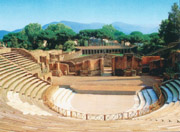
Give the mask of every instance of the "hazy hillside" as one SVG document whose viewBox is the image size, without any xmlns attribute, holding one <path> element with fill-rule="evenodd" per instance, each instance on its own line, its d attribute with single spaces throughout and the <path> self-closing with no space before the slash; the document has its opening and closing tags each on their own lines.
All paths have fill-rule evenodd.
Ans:
<svg viewBox="0 0 180 132">
<path fill-rule="evenodd" d="M 88 29 L 99 29 L 100 28 L 105 24 L 101 23 L 93 23 L 87 24 L 75 22 L 67 21 L 61 21 L 59 22 L 54 22 L 47 24 L 43 26 L 43 29 L 47 28 L 49 24 L 63 23 L 64 24 L 70 27 L 77 33 L 81 30 Z"/>
<path fill-rule="evenodd" d="M 23 29 L 17 29 L 13 31 L 0 30 L 0 39 L 2 39 L 4 35 L 5 35 L 11 32 L 16 33 L 21 31 Z"/>
<path fill-rule="evenodd" d="M 158 32 L 158 28 L 160 27 L 146 27 L 135 25 L 128 24 L 120 22 L 115 22 L 111 24 L 118 30 L 122 31 L 127 34 L 131 33 L 133 31 L 139 31 L 145 34 L 156 32 Z"/>
<path fill-rule="evenodd" d="M 4 35 L 8 34 L 10 32 L 5 30 L 0 30 L 0 39 L 2 39 Z"/>
</svg>

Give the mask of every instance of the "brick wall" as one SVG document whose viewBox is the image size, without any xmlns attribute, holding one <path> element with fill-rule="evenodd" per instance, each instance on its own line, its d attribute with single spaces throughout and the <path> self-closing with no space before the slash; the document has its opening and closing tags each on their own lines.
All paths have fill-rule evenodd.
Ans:
<svg viewBox="0 0 180 132">
<path fill-rule="evenodd" d="M 104 59 L 100 58 L 98 59 L 93 59 L 83 60 L 80 62 L 70 62 L 72 61 L 68 62 L 69 61 L 63 62 L 63 63 L 68 65 L 69 67 L 69 71 L 71 72 L 75 72 L 75 75 L 80 76 L 86 76 L 101 75 L 103 73 L 104 63 Z"/>
<path fill-rule="evenodd" d="M 67 75 L 69 72 L 69 65 L 61 63 L 60 64 L 60 69 L 63 75 Z"/>
<path fill-rule="evenodd" d="M 158 60 L 162 57 L 158 56 L 143 56 L 142 59 L 142 65 L 146 65 L 150 63 L 152 61 Z"/>
<path fill-rule="evenodd" d="M 137 74 L 138 76 L 141 72 L 142 67 L 141 66 L 141 59 L 137 57 L 132 54 L 125 54 L 125 55 L 121 57 L 122 56 L 117 56 L 113 58 L 112 59 L 112 71 L 113 75 L 122 76 L 126 75 L 129 76 L 135 75 Z"/>
</svg>

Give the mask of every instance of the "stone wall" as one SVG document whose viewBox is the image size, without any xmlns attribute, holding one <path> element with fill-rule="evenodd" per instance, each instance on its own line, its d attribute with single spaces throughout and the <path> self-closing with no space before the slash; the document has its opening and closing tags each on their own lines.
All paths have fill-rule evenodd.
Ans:
<svg viewBox="0 0 180 132">
<path fill-rule="evenodd" d="M 112 59 L 112 71 L 113 75 L 120 76 L 131 76 L 140 75 L 141 73 L 142 68 L 141 59 L 137 57 L 132 54 L 124 54 L 124 56 L 120 57 L 122 56 L 117 56 L 113 58 Z"/>
<path fill-rule="evenodd" d="M 61 73 L 60 63 L 56 62 L 57 63 L 50 63 L 49 65 L 49 69 L 51 73 L 52 71 L 52 76 L 58 76 L 59 77 L 63 75 L 62 71 Z"/>
<path fill-rule="evenodd" d="M 168 63 L 169 67 L 175 68 L 174 69 L 174 70 L 180 73 L 180 50 L 174 52 L 170 55 Z"/>
<path fill-rule="evenodd" d="M 40 61 L 40 56 L 45 56 L 49 61 L 50 59 L 50 55 L 48 54 L 62 54 L 62 50 L 51 50 L 47 51 L 41 50 L 31 50 L 30 53 L 34 55 L 33 56 L 38 60 L 39 63 Z"/>
<path fill-rule="evenodd" d="M 82 51 L 81 50 L 77 51 L 75 53 L 75 51 L 67 53 L 62 54 L 65 56 L 63 56 L 64 60 L 63 58 L 64 61 L 76 58 L 80 57 L 82 55 Z"/>
<path fill-rule="evenodd" d="M 82 51 L 81 50 L 79 51 L 74 51 L 70 52 L 66 53 L 68 52 L 64 52 L 61 50 L 51 50 L 47 51 L 39 50 L 33 50 L 29 52 L 32 53 L 34 57 L 38 60 L 39 63 L 40 61 L 40 56 L 44 56 L 45 58 L 45 55 L 47 59 L 51 62 L 60 61 L 64 61 L 76 58 L 81 56 L 82 55 Z"/>
<path fill-rule="evenodd" d="M 76 58 L 80 57 L 82 55 L 82 51 L 80 50 L 81 51 L 77 51 L 67 52 L 69 53 L 65 52 L 64 52 L 60 54 L 54 53 L 55 52 L 49 53 L 50 59 L 51 62 L 60 61 L 65 61 Z"/>
<path fill-rule="evenodd" d="M 49 55 L 48 51 L 38 50 L 34 50 L 30 51 L 31 55 L 32 53 L 33 55 L 38 61 L 39 63 L 40 61 L 40 56 L 47 57 L 45 58 L 49 59 Z"/>
<path fill-rule="evenodd" d="M 142 59 L 142 65 L 145 65 L 150 64 L 151 60 L 152 61 L 158 60 L 162 57 L 158 56 L 143 56 Z"/>
<path fill-rule="evenodd" d="M 150 75 L 161 75 L 164 71 L 164 59 L 158 59 L 160 60 L 155 60 L 150 62 L 149 65 L 149 71 Z"/>
<path fill-rule="evenodd" d="M 104 66 L 109 67 L 111 67 L 112 61 L 111 61 L 113 57 L 117 56 L 116 55 L 106 54 L 94 54 L 96 55 L 92 55 L 76 58 L 75 58 L 67 61 L 70 62 L 70 61 L 73 62 L 80 62 L 91 59 L 97 59 L 104 58 Z"/>
<path fill-rule="evenodd" d="M 91 59 L 85 60 L 78 62 L 71 62 L 73 61 L 67 62 L 69 61 L 63 62 L 63 63 L 68 65 L 69 67 L 69 72 L 73 72 L 76 74 L 74 75 L 81 76 L 90 76 L 101 75 L 103 72 L 104 64 L 104 60 L 103 58 L 99 58 L 97 59 Z"/>
<path fill-rule="evenodd" d="M 47 69 L 49 69 L 50 73 L 51 71 L 53 76 L 57 76 L 60 77 L 60 76 L 69 74 L 69 72 L 75 72 L 75 66 L 73 62 L 72 63 L 70 62 L 65 62 L 64 64 L 63 60 L 66 60 L 75 58 L 80 56 L 81 54 L 82 56 L 82 52 L 80 51 L 75 52 L 75 51 L 67 53 L 63 53 L 62 50 L 53 50 L 47 51 L 39 50 L 35 50 L 30 52 L 36 57 L 34 58 L 37 58 L 39 63 L 43 64 L 46 68 Z M 62 60 L 62 64 L 61 62 Z"/>
<path fill-rule="evenodd" d="M 60 65 L 60 69 L 63 75 L 68 75 L 69 73 L 69 65 L 61 63 Z"/>
<path fill-rule="evenodd" d="M 58 76 L 59 77 L 64 75 L 68 75 L 69 73 L 69 65 L 64 63 L 57 62 L 53 63 L 53 62 L 49 64 L 49 67 L 50 73 L 51 71 L 53 76 Z"/>
<path fill-rule="evenodd" d="M 164 60 L 159 56 L 144 56 L 143 55 L 142 60 L 138 57 L 137 57 L 132 54 L 124 54 L 124 56 L 122 57 L 114 57 L 112 60 L 112 67 L 113 75 L 128 76 L 137 75 L 135 74 L 139 75 L 143 72 L 144 73 L 150 73 L 152 75 L 157 75 L 162 74 L 162 73 L 164 70 Z"/>
<path fill-rule="evenodd" d="M 160 60 L 162 58 L 159 56 L 143 56 L 142 59 L 142 72 L 145 73 L 150 73 L 150 64 L 151 62 Z"/>
<path fill-rule="evenodd" d="M 75 65 L 75 71 L 76 75 L 85 76 L 90 76 L 101 75 L 103 72 L 103 61 L 105 60 L 101 59 L 91 59 L 93 60 L 88 60 L 81 62 L 80 62 L 76 64 Z"/>
<path fill-rule="evenodd" d="M 67 64 L 69 67 L 69 72 L 75 72 L 75 63 L 71 61 L 63 61 L 65 62 L 61 62 L 61 64 Z"/>
</svg>

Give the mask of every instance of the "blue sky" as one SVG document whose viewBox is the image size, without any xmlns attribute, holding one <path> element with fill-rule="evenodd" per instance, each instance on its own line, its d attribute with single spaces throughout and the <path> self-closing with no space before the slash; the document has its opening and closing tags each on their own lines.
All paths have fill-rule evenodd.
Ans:
<svg viewBox="0 0 180 132">
<path fill-rule="evenodd" d="M 122 22 L 132 24 L 145 26 L 156 27 L 160 24 L 161 20 L 166 19 L 173 3 L 178 2 L 178 0 L 0 0 L 0 30 L 8 30 L 10 31 L 21 28 L 30 23 L 38 23 L 42 25 L 46 24 L 51 22 L 64 20 L 84 23 L 88 23 L 97 22 L 109 24 L 113 22 Z"/>
</svg>

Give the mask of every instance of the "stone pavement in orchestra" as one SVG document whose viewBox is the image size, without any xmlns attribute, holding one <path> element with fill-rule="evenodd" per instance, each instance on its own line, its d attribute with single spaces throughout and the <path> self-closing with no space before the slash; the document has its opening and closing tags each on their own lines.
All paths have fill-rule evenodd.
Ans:
<svg viewBox="0 0 180 132">
<path fill-rule="evenodd" d="M 160 79 L 156 77 L 145 76 L 127 77 L 122 77 L 110 76 L 104 77 L 100 76 L 92 77 L 67 76 L 64 76 L 59 78 L 57 77 L 53 77 L 53 83 L 57 85 L 61 85 L 61 87 L 64 87 L 64 85 L 68 85 L 74 90 L 77 92 L 73 98 L 71 102 L 72 107 L 77 111 L 80 111 L 85 113 L 94 114 L 113 114 L 127 111 L 131 108 L 132 108 L 135 103 L 134 101 L 136 91 L 142 89 L 144 85 L 152 86 L 153 83 L 160 82 Z M 122 91 L 127 91 L 127 95 L 122 95 L 125 93 Z M 93 91 L 102 91 L 98 93 L 97 93 Z M 84 93 L 79 93 L 79 91 L 83 91 Z M 134 91 L 133 95 L 132 91 Z"/>
<path fill-rule="evenodd" d="M 76 88 L 76 89 L 83 90 L 103 90 L 117 91 L 136 91 L 142 89 L 143 86 L 151 86 L 155 83 L 160 83 L 161 81 L 161 79 L 156 77 L 149 76 L 145 76 L 127 77 L 109 76 L 97 76 L 89 77 L 83 76 L 85 77 L 75 76 L 63 76 L 61 77 L 53 77 L 53 79 L 52 80 L 54 85 L 69 85 Z"/>
</svg>

